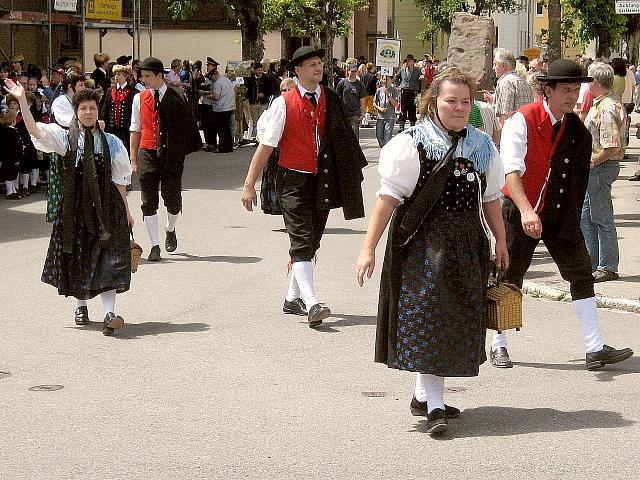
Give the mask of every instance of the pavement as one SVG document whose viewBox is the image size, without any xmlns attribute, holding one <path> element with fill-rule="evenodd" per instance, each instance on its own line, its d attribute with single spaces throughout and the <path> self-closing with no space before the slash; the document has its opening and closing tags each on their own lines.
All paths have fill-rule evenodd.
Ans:
<svg viewBox="0 0 640 480">
<path fill-rule="evenodd" d="M 118 296 L 116 309 L 127 325 L 112 338 L 101 335 L 102 308 L 98 298 L 88 302 L 92 325 L 80 329 L 73 324 L 74 303 L 39 281 L 51 227 L 44 220 L 45 203 L 42 195 L 18 202 L 0 201 L 0 256 L 2 263 L 0 363 L 0 479 L 315 479 L 424 478 L 627 479 L 636 477 L 640 413 L 638 407 L 640 360 L 638 356 L 596 372 L 584 371 L 584 346 L 570 304 L 525 296 L 523 330 L 509 334 L 514 369 L 498 370 L 485 363 L 478 377 L 447 379 L 445 401 L 464 410 L 443 437 L 433 440 L 425 431 L 425 420 L 409 414 L 414 376 L 373 363 L 379 268 L 362 289 L 356 285 L 354 265 L 366 231 L 367 219 L 345 222 L 339 210 L 331 213 L 316 267 L 316 286 L 319 297 L 335 314 L 316 330 L 308 329 L 304 318 L 281 314 L 286 282 L 288 240 L 280 217 L 243 211 L 239 198 L 252 147 L 246 147 L 227 155 L 199 152 L 187 158 L 184 182 L 184 213 L 177 224 L 178 249 L 159 264 L 142 261 L 129 292 Z M 631 252 L 635 236 L 636 185 L 623 179 L 613 184 L 621 247 L 621 281 L 603 284 L 599 293 L 636 302 L 637 260 Z M 638 315 L 604 307 L 599 310 L 603 336 L 612 346 L 640 349 Z M 371 211 L 377 187 L 377 146 L 372 129 L 363 130 L 361 143 L 369 161 L 363 185 L 367 213 Z M 556 287 L 556 269 L 540 248 L 528 281 Z M 139 210 L 140 200 L 137 188 L 128 197 L 136 216 L 135 237 L 148 254 L 148 240 Z M 632 173 L 636 164 L 624 164 L 622 178 Z M 380 266 L 383 246 L 377 248 Z"/>
</svg>

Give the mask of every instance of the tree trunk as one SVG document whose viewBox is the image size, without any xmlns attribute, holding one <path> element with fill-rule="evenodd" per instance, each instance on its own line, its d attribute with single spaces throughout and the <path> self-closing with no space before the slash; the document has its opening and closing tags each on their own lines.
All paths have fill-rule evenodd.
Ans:
<svg viewBox="0 0 640 480">
<path fill-rule="evenodd" d="M 606 28 L 601 28 L 598 34 L 598 47 L 596 51 L 596 57 L 601 57 L 610 58 L 611 54 L 612 40 L 610 31 Z"/>
<path fill-rule="evenodd" d="M 640 45 L 640 15 L 629 15 L 627 21 L 628 36 L 627 41 L 627 57 L 633 65 L 637 65 L 638 59 L 638 49 Z"/>
<path fill-rule="evenodd" d="M 549 63 L 562 57 L 561 42 L 561 0 L 548 0 L 547 6 L 548 6 L 549 29 L 548 34 L 548 45 L 547 54 Z"/>
<path fill-rule="evenodd" d="M 264 0 L 227 0 L 225 1 L 239 21 L 242 39 L 242 60 L 248 60 L 261 61 L 265 50 L 263 31 L 263 24 Z"/>
</svg>

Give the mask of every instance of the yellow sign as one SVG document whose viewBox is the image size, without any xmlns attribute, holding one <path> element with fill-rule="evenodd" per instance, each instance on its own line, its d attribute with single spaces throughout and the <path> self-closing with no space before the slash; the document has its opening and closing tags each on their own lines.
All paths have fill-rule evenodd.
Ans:
<svg viewBox="0 0 640 480">
<path fill-rule="evenodd" d="M 541 53 L 542 53 L 540 48 L 536 47 L 532 47 L 524 50 L 523 55 L 528 57 L 530 61 L 531 60 L 538 58 L 540 58 Z"/>
<path fill-rule="evenodd" d="M 86 4 L 86 19 L 110 20 L 114 20 L 118 21 L 122 20 L 122 0 L 88 0 Z"/>
</svg>

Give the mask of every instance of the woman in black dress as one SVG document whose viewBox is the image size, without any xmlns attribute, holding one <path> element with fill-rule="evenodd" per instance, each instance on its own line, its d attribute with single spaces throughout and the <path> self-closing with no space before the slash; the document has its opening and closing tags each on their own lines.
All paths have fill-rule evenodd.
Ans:
<svg viewBox="0 0 640 480">
<path fill-rule="evenodd" d="M 381 149 L 379 165 L 381 183 L 363 247 L 356 265 L 357 279 L 362 287 L 365 275 L 371 277 L 375 264 L 375 249 L 387 225 L 391 221 L 381 278 L 375 360 L 396 369 L 417 372 L 415 395 L 411 402 L 411 414 L 428 416 L 427 431 L 433 435 L 447 429 L 447 419 L 456 417 L 460 410 L 444 405 L 444 378 L 452 376 L 477 376 L 480 364 L 486 361 L 485 344 L 485 293 L 489 271 L 489 228 L 496 239 L 496 263 L 504 268 L 509 265 L 500 201 L 504 177 L 502 161 L 489 136 L 468 124 L 475 83 L 456 68 L 450 68 L 435 78 L 419 109 L 426 121 L 396 136 Z"/>
<path fill-rule="evenodd" d="M 60 209 L 55 218 L 41 281 L 56 287 L 60 295 L 75 297 L 78 302 L 75 317 L 76 325 L 90 324 L 86 301 L 100 294 L 104 309 L 103 334 L 111 335 L 124 325 L 124 319 L 114 314 L 116 294 L 129 290 L 131 276 L 129 234 L 133 221 L 126 201 L 126 186 L 130 181 L 131 170 L 127 152 L 121 141 L 114 135 L 102 132 L 98 127 L 99 95 L 93 90 L 85 90 L 74 95 L 73 104 L 75 115 L 67 131 L 57 124 L 36 123 L 27 106 L 24 87 L 9 80 L 6 88 L 18 99 L 23 115 L 23 120 L 36 148 L 44 152 L 56 152 L 61 156 L 64 169 L 64 188 Z"/>
</svg>

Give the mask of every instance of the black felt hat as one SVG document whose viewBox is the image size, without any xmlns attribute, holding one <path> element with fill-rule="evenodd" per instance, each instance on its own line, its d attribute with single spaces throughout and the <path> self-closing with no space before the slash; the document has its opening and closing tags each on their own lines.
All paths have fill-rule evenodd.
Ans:
<svg viewBox="0 0 640 480">
<path fill-rule="evenodd" d="M 165 73 L 164 67 L 162 61 L 154 57 L 148 57 L 142 61 L 138 67 L 139 71 L 146 70 L 151 71 L 157 73 Z"/>
<path fill-rule="evenodd" d="M 116 60 L 116 63 L 119 65 L 127 66 L 133 57 L 131 56 L 121 55 L 123 56 L 119 56 Z"/>
<path fill-rule="evenodd" d="M 303 61 L 307 59 L 315 57 L 319 57 L 323 59 L 325 55 L 325 49 L 316 49 L 310 46 L 304 46 L 297 49 L 294 53 L 292 59 L 288 62 L 287 66 L 292 72 L 294 67 L 298 65 Z"/>
<path fill-rule="evenodd" d="M 580 67 L 576 62 L 568 59 L 558 59 L 549 65 L 548 71 L 547 75 L 537 77 L 537 81 L 545 83 L 553 82 L 560 83 L 585 83 L 593 81 L 593 77 L 584 76 Z"/>
<path fill-rule="evenodd" d="M 213 65 L 215 67 L 220 65 L 219 63 L 212 58 L 211 57 L 207 57 L 206 61 L 207 65 Z"/>
</svg>

